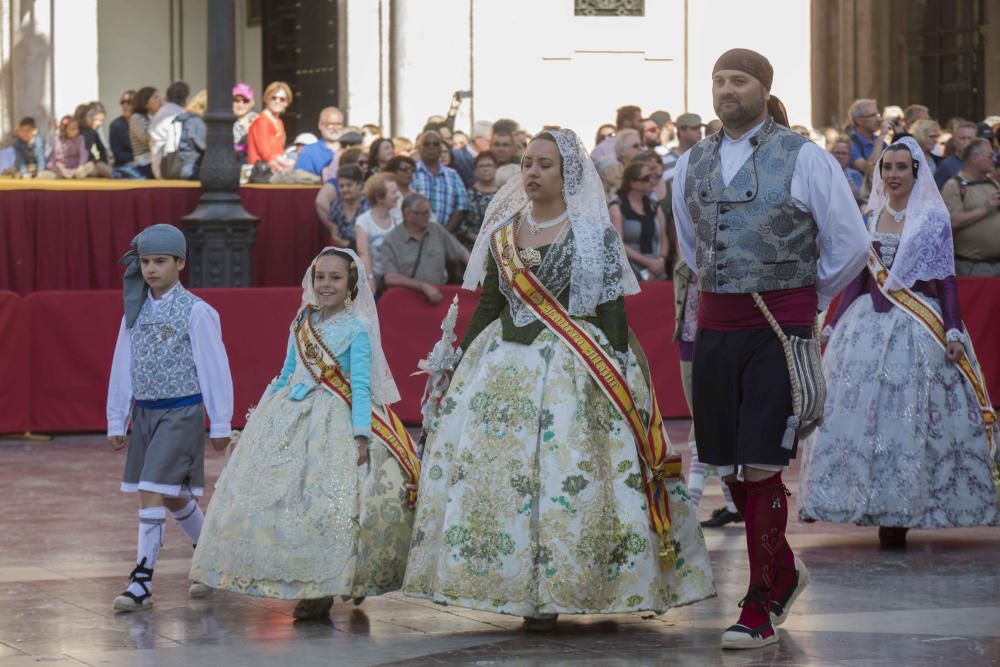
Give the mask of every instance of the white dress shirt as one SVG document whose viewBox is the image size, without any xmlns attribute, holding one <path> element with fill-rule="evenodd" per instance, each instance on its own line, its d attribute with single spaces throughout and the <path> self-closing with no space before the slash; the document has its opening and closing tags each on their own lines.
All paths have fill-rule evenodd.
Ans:
<svg viewBox="0 0 1000 667">
<path fill-rule="evenodd" d="M 205 406 L 210 422 L 210 438 L 228 437 L 230 433 L 234 399 L 232 380 L 226 350 L 222 340 L 220 320 L 216 310 L 202 300 L 193 305 L 189 318 L 188 330 L 199 383 Z M 108 392 L 107 405 L 108 436 L 125 435 L 131 412 L 133 393 L 131 374 L 132 353 L 130 336 L 123 316 L 114 353 Z M 176 289 L 176 285 L 158 300 L 154 299 L 151 292 L 147 297 L 153 308 L 160 308 L 172 299 Z"/>
<path fill-rule="evenodd" d="M 160 164 L 166 154 L 177 150 L 180 137 L 179 128 L 175 128 L 173 121 L 184 109 L 175 103 L 166 102 L 151 119 L 148 131 L 152 170 L 156 179 L 161 179 Z"/>
<path fill-rule="evenodd" d="M 870 239 L 843 171 L 833 156 L 811 141 L 807 141 L 798 152 L 790 188 L 794 207 L 811 214 L 818 227 L 817 295 L 819 310 L 826 310 L 830 303 L 866 264 Z M 686 151 L 677 161 L 674 176 L 675 192 L 672 203 L 679 248 L 686 263 L 697 273 L 696 256 L 696 233 L 683 191 L 690 151 Z M 727 185 L 753 153 L 754 147 L 749 140 L 761 131 L 764 121 L 737 139 L 732 139 L 723 131 L 719 157 L 723 181 Z"/>
</svg>

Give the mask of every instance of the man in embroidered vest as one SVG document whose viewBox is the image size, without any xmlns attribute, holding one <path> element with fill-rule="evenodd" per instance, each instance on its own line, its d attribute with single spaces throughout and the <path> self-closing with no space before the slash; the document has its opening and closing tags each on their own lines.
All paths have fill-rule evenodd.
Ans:
<svg viewBox="0 0 1000 667">
<path fill-rule="evenodd" d="M 233 386 L 217 311 L 179 285 L 179 274 L 185 264 L 186 245 L 184 235 L 172 225 L 160 224 L 148 228 L 134 238 L 131 249 L 121 261 L 127 266 L 123 280 L 125 309 L 114 354 L 107 401 L 108 439 L 116 451 L 125 446 L 125 436 L 130 415 L 132 428 L 121 491 L 138 493 L 140 502 L 137 557 L 128 588 L 113 601 L 115 610 L 131 611 L 152 608 L 151 582 L 168 509 L 193 544 L 197 544 L 204 517 L 194 498 L 203 495 L 205 411 L 211 422 L 210 434 L 214 448 L 221 451 L 228 445 L 233 407 Z M 193 581 L 188 593 L 193 597 L 204 597 L 212 589 Z"/>
<path fill-rule="evenodd" d="M 777 626 L 786 619 L 791 604 L 808 583 L 808 572 L 786 541 L 787 501 L 781 474 L 795 453 L 796 443 L 781 446 L 792 412 L 790 381 L 782 346 L 751 296 L 757 292 L 786 334 L 809 338 L 814 318 L 865 265 L 869 240 L 846 179 L 832 156 L 788 128 L 783 105 L 770 92 L 774 69 L 763 55 L 746 49 L 733 49 L 723 54 L 715 64 L 712 78 L 714 106 L 724 130 L 703 140 L 677 160 L 673 214 L 683 258 L 695 274 L 700 295 L 693 364 L 693 411 L 699 460 L 719 468 L 745 521 L 751 579 L 738 622 L 723 633 L 722 648 L 753 648 L 778 642 Z"/>
</svg>

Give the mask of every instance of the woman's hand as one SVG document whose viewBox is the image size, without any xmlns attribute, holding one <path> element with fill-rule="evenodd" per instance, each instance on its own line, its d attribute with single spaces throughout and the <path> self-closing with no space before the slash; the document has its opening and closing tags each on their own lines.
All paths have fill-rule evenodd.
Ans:
<svg viewBox="0 0 1000 667">
<path fill-rule="evenodd" d="M 369 448 L 368 439 L 363 436 L 358 436 L 355 438 L 358 449 L 357 465 L 360 466 L 369 462 Z"/>
<path fill-rule="evenodd" d="M 947 342 L 945 355 L 948 360 L 953 363 L 960 361 L 965 354 L 965 349 L 963 343 L 956 341 Z"/>
<path fill-rule="evenodd" d="M 666 263 L 664 257 L 658 257 L 656 258 L 647 258 L 646 266 L 654 277 L 659 277 L 665 274 L 666 270 Z"/>
</svg>

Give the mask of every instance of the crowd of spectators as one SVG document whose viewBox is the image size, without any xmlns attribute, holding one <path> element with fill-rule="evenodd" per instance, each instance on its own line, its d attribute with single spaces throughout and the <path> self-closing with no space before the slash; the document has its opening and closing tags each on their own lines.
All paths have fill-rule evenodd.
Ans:
<svg viewBox="0 0 1000 667">
<path fill-rule="evenodd" d="M 498 190 L 519 173 L 520 158 L 531 134 L 514 119 L 477 120 L 467 133 L 455 130 L 458 94 L 446 116 L 431 116 L 416 139 L 383 136 L 378 125 L 348 126 L 343 111 L 331 106 L 319 112 L 315 133 L 305 132 L 288 141 L 282 118 L 294 100 L 290 86 L 278 80 L 267 85 L 258 104 L 253 87 L 243 82 L 232 88 L 233 148 L 243 167 L 243 182 L 319 184 L 315 210 L 333 245 L 357 248 L 378 286 L 397 285 L 415 288 L 431 301 L 441 296 L 435 285 L 455 279 L 482 226 L 487 208 Z M 848 108 L 844 126 L 812 129 L 796 125 L 792 129 L 825 147 L 837 159 L 862 211 L 870 192 L 873 172 L 885 145 L 905 134 L 912 135 L 924 151 L 951 214 L 959 275 L 1000 275 L 1000 187 L 996 178 L 1000 157 L 1000 115 L 975 122 L 956 117 L 940 124 L 925 105 L 888 106 L 880 113 L 875 99 L 859 99 Z M 22 178 L 128 178 L 197 179 L 206 146 L 206 91 L 191 96 L 189 84 L 176 80 L 163 93 L 151 85 L 121 93 L 119 114 L 102 133 L 107 113 L 99 101 L 80 105 L 47 136 L 30 116 L 20 121 L 12 148 L 0 152 L 0 171 Z M 685 112 L 674 119 L 662 109 L 645 116 L 637 105 L 618 108 L 614 121 L 597 128 L 592 156 L 606 190 L 610 218 L 622 237 L 636 277 L 643 281 L 671 279 L 676 257 L 671 210 L 673 177 L 677 159 L 705 136 L 720 131 L 721 122 Z"/>
</svg>

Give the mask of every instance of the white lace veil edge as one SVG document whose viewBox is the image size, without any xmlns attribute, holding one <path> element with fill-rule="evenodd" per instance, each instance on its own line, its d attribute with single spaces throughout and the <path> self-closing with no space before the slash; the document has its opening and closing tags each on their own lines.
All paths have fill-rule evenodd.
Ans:
<svg viewBox="0 0 1000 667">
<path fill-rule="evenodd" d="M 868 205 L 870 215 L 869 230 L 874 233 L 879 215 L 889 202 L 889 197 L 882 179 L 880 165 L 887 151 L 893 146 L 904 145 L 918 165 L 917 176 L 906 207 L 906 217 L 898 248 L 889 271 L 886 287 L 891 290 L 911 287 L 917 281 L 940 280 L 954 275 L 954 247 L 950 221 L 950 215 L 935 183 L 923 151 L 912 137 L 904 137 L 887 146 L 874 170 L 872 192 Z"/>
<path fill-rule="evenodd" d="M 629 264 L 621 241 L 610 221 L 603 184 L 583 143 L 571 129 L 545 130 L 535 136 L 547 135 L 555 141 L 563 161 L 563 193 L 572 226 L 574 242 L 570 286 L 569 313 L 575 316 L 592 315 L 598 305 L 640 291 L 639 285 Z M 516 214 L 530 206 L 521 178 L 513 178 L 499 190 L 488 207 L 464 277 L 463 287 L 474 291 L 484 280 L 492 235 L 501 227 L 512 222 Z"/>
<path fill-rule="evenodd" d="M 367 270 L 359 256 L 350 249 L 328 246 L 312 260 L 302 280 L 302 305 L 318 307 L 318 301 L 312 283 L 313 270 L 319 258 L 327 251 L 334 250 L 349 256 L 356 263 L 358 276 L 357 289 L 357 296 L 353 301 L 352 312 L 361 322 L 368 334 L 372 353 L 371 386 L 372 401 L 379 405 L 387 405 L 400 401 L 400 396 L 392 375 L 381 344 L 380 327 L 378 313 L 375 303 L 373 291 L 367 277 Z"/>
</svg>

